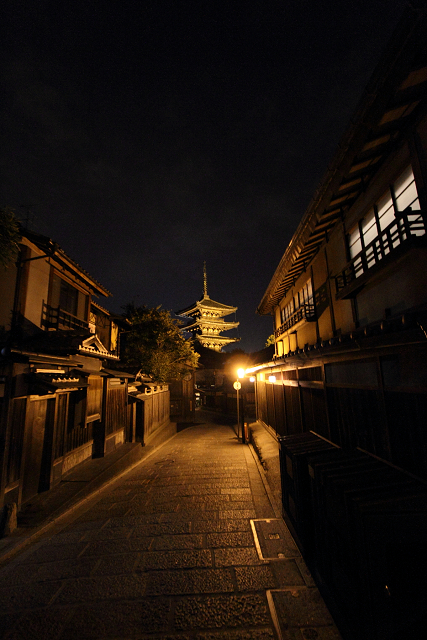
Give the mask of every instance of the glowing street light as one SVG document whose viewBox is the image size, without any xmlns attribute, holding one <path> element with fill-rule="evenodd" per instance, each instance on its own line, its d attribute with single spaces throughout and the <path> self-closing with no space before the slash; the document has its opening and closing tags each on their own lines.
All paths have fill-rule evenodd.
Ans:
<svg viewBox="0 0 427 640">
<path fill-rule="evenodd" d="M 237 371 L 237 378 L 236 382 L 234 382 L 233 386 L 237 393 L 237 437 L 239 440 L 240 424 L 240 406 L 239 391 L 242 385 L 239 379 L 243 379 L 245 376 L 245 369 L 239 368 Z M 242 443 L 245 443 L 245 438 L 244 429 L 242 426 Z M 242 416 L 243 419 L 243 413 Z"/>
</svg>

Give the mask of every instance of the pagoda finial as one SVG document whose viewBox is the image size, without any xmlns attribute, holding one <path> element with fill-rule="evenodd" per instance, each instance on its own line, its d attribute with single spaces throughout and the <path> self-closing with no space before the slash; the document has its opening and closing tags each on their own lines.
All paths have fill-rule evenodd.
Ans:
<svg viewBox="0 0 427 640">
<path fill-rule="evenodd" d="M 206 265 L 206 261 L 204 261 L 204 266 L 203 270 L 204 280 L 203 291 L 205 298 L 208 294 L 207 293 L 207 276 Z"/>
</svg>

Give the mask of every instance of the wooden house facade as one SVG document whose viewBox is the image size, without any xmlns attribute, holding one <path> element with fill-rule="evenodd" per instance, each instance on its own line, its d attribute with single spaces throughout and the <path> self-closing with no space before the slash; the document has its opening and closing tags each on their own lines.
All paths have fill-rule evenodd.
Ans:
<svg viewBox="0 0 427 640">
<path fill-rule="evenodd" d="M 427 126 L 427 82 L 426 21 L 424 13 L 411 10 L 407 14 L 366 90 L 357 112 L 322 182 L 317 190 L 272 279 L 258 308 L 259 314 L 273 314 L 275 329 L 275 355 L 272 361 L 257 368 L 259 417 L 281 435 L 293 434 L 314 429 L 339 445 L 363 448 L 412 472 L 427 477 L 427 431 L 424 426 L 427 413 Z"/>
<path fill-rule="evenodd" d="M 257 419 L 279 439 L 283 512 L 294 529 L 314 576 L 332 598 L 346 638 L 368 637 L 376 640 L 416 636 L 425 629 L 427 557 L 424 550 L 427 533 L 427 19 L 424 2 L 408 7 L 360 102 L 359 107 L 278 266 L 259 305 L 258 313 L 274 316 L 275 357 L 246 371 L 256 376 Z"/>
<path fill-rule="evenodd" d="M 0 274 L 0 324 L 3 328 L 0 361 L 0 466 L 1 472 L 0 505 L 13 502 L 19 507 L 39 492 L 55 486 L 67 472 L 77 464 L 93 456 L 103 456 L 123 442 L 126 436 L 128 375 L 108 367 L 118 360 L 118 325 L 94 298 L 100 296 L 110 296 L 109 292 L 78 265 L 51 239 L 23 229 L 18 262 Z"/>
</svg>

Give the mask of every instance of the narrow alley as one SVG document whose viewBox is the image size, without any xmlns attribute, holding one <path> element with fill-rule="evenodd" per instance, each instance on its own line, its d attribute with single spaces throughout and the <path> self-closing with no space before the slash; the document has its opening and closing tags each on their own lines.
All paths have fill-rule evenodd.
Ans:
<svg viewBox="0 0 427 640">
<path fill-rule="evenodd" d="M 4 565 L 0 572 L 0 637 L 11 640 L 129 639 L 196 640 L 264 640 L 272 638 L 291 640 L 338 640 L 340 636 L 327 609 L 273 500 L 259 462 L 250 446 L 240 444 L 231 426 L 214 422 L 215 417 L 198 412 L 199 424 L 184 429 L 142 462 L 63 519 L 30 547 Z"/>
</svg>

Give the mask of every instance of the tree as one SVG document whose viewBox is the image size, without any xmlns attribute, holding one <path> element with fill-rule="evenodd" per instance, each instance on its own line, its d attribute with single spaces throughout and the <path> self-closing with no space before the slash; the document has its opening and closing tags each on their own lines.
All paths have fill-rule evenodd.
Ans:
<svg viewBox="0 0 427 640">
<path fill-rule="evenodd" d="M 19 244 L 21 237 L 19 223 L 15 215 L 14 210 L 8 207 L 0 208 L 0 265 L 6 268 L 17 259 L 19 252 Z"/>
<path fill-rule="evenodd" d="M 267 339 L 266 344 L 265 342 L 265 347 L 276 344 L 275 343 L 275 339 L 274 334 L 271 334 Z"/>
<path fill-rule="evenodd" d="M 168 312 L 160 307 L 150 309 L 146 306 L 138 307 L 131 303 L 124 307 L 124 315 L 132 327 L 126 334 L 126 343 L 124 359 L 125 364 L 136 368 L 145 374 L 151 376 L 153 380 L 160 383 L 182 378 L 197 365 L 199 355 L 194 351 L 191 341 L 185 339 L 179 327 L 181 323 L 173 319 Z"/>
</svg>

